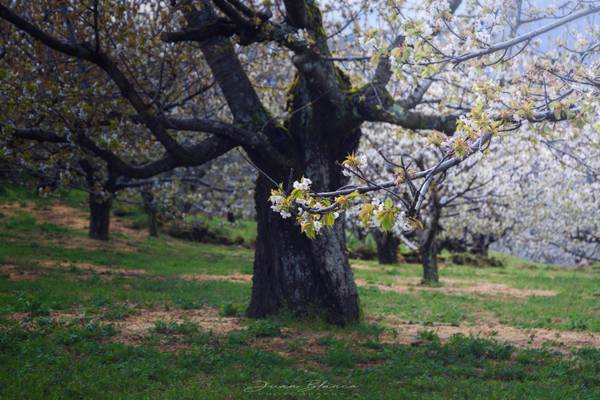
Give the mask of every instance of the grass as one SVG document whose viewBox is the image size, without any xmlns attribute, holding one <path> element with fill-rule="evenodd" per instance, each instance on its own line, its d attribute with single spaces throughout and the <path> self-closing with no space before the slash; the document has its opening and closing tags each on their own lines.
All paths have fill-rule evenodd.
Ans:
<svg viewBox="0 0 600 400">
<path fill-rule="evenodd" d="M 358 349 L 345 342 L 333 341 L 324 356 L 318 357 L 319 367 L 300 366 L 296 360 L 283 357 L 275 353 L 249 347 L 243 342 L 210 339 L 210 335 L 198 336 L 189 351 L 176 353 L 162 352 L 147 344 L 135 347 L 108 342 L 115 330 L 108 325 L 89 323 L 85 325 L 42 325 L 28 332 L 15 325 L 5 326 L 0 336 L 0 393 L 3 398 L 80 398 L 111 399 L 115 398 L 208 399 L 302 398 L 306 396 L 326 399 L 353 398 L 395 399 L 400 398 L 464 399 L 573 398 L 592 399 L 600 396 L 600 351 L 582 350 L 569 359 L 544 351 L 516 351 L 512 347 L 485 340 L 457 336 L 444 345 L 434 339 L 419 347 L 381 345 L 376 354 L 366 349 Z M 194 335 L 186 329 L 182 334 Z"/>
<path fill-rule="evenodd" d="M 600 291 L 600 273 L 589 270 L 584 271 L 559 269 L 549 266 L 540 266 L 535 269 L 512 266 L 500 269 L 492 268 L 474 268 L 453 265 L 440 268 L 441 279 L 459 279 L 467 281 L 501 284 L 520 289 L 533 289 L 552 290 L 557 292 L 557 296 L 520 298 L 491 297 L 482 295 L 447 294 L 442 291 L 417 291 L 402 293 L 389 292 L 367 287 L 359 289 L 366 314 L 389 314 L 400 318 L 426 322 L 460 323 L 465 321 L 477 322 L 481 315 L 489 315 L 503 323 L 523 328 L 534 328 L 577 329 L 600 333 Z M 358 269 L 354 271 L 355 277 L 363 279 L 370 283 L 391 284 L 398 278 L 412 278 L 416 280 L 420 277 L 421 271 L 420 266 L 410 264 L 381 267 L 376 262 L 361 261 L 368 269 Z"/>
<path fill-rule="evenodd" d="M 249 245 L 253 245 L 256 240 L 256 221 L 245 219 L 238 219 L 233 223 L 228 222 L 225 218 L 198 214 L 197 215 L 189 216 L 186 220 L 186 222 L 203 225 L 211 232 L 218 236 L 224 237 L 228 239 L 232 242 L 240 242 Z"/>
<path fill-rule="evenodd" d="M 440 270 L 441 278 L 459 280 L 457 286 L 483 281 L 519 289 L 540 289 L 557 291 L 556 296 L 519 298 L 444 292 L 444 285 L 437 289 L 396 292 L 365 286 L 359 288 L 365 320 L 347 327 L 330 326 L 317 316 L 298 320 L 285 313 L 265 320 L 240 319 L 250 297 L 250 283 L 239 281 L 203 281 L 184 279 L 187 274 L 222 275 L 252 272 L 252 249 L 192 243 L 165 238 L 149 239 L 117 238 L 105 248 L 61 245 L 86 236 L 85 232 L 49 223 L 25 212 L 0 216 L 0 264 L 35 274 L 34 279 L 13 279 L 10 270 L 0 267 L 0 398 L 53 399 L 148 399 L 258 399 L 262 398 L 379 399 L 531 399 L 600 398 L 600 351 L 596 349 L 572 349 L 566 356 L 551 349 L 523 349 L 489 339 L 458 335 L 442 341 L 433 326 L 440 323 L 463 325 L 483 323 L 491 318 L 507 325 L 523 328 L 539 327 L 584 332 L 600 332 L 600 272 L 565 270 L 506 257 L 506 268 L 474 268 L 449 264 Z M 354 261 L 356 279 L 383 286 L 421 277 L 418 265 L 401 264 L 382 267 L 371 261 Z M 397 333 L 383 322 L 373 322 L 373 317 L 416 321 L 424 326 L 410 346 L 390 340 Z M 149 310 L 164 310 L 165 317 L 150 322 L 145 336 L 123 342 L 123 324 Z M 240 321 L 241 326 L 229 332 L 210 331 L 192 316 L 209 306 L 227 321 Z M 0 203 L 26 201 L 43 207 L 56 199 L 40 199 L 16 187 L 0 186 Z M 90 263 L 138 273 L 108 274 L 79 267 Z M 82 206 L 82 197 L 68 193 L 62 201 L 73 206 Z M 75 314 L 77 318 L 57 319 L 59 312 Z M 170 312 L 185 315 L 182 319 L 169 318 Z M 114 247 L 125 240 L 131 249 Z M 51 268 L 53 263 L 67 263 L 61 268 Z M 124 218 L 137 217 L 123 212 Z"/>
<path fill-rule="evenodd" d="M 31 182 L 25 182 L 22 184 L 18 184 L 0 181 L 0 203 L 21 203 L 23 206 L 28 202 L 34 203 L 35 205 L 42 206 L 47 204 L 54 199 L 59 199 L 64 204 L 76 208 L 83 207 L 87 201 L 87 194 L 80 190 L 72 190 L 66 189 L 56 191 L 46 196 L 39 196 L 33 187 Z"/>
<path fill-rule="evenodd" d="M 0 263 L 26 261 L 37 258 L 52 260 L 59 262 L 84 262 L 133 269 L 141 268 L 149 272 L 167 275 L 196 272 L 201 271 L 208 274 L 232 273 L 233 270 L 244 273 L 251 273 L 252 259 L 252 252 L 241 248 L 202 244 L 197 244 L 160 240 L 149 238 L 138 245 L 135 252 L 109 249 L 66 248 L 51 244 L 40 244 L 36 238 L 30 237 L 18 237 L 19 241 L 5 244 L 0 250 Z M 18 232 L 13 231 L 3 231 L 1 235 L 14 235 Z M 9 223 L 15 219 L 9 219 Z"/>
</svg>

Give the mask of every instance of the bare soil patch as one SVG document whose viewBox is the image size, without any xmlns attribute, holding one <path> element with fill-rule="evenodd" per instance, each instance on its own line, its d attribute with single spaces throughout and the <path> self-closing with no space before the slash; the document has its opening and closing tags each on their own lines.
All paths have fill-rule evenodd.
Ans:
<svg viewBox="0 0 600 400">
<path fill-rule="evenodd" d="M 371 288 L 376 288 L 382 291 L 391 291 L 399 293 L 408 293 L 416 291 L 428 291 L 459 295 L 470 294 L 500 297 L 507 297 L 521 299 L 525 299 L 536 296 L 545 297 L 550 297 L 559 294 L 555 291 L 539 289 L 522 289 L 516 288 L 503 284 L 484 281 L 475 281 L 444 278 L 440 279 L 441 287 L 431 287 L 421 285 L 418 278 L 397 278 L 392 285 L 376 284 L 371 284 L 360 278 L 355 280 L 358 285 Z"/>
<path fill-rule="evenodd" d="M 0 204 L 0 212 L 9 215 L 14 215 L 21 212 L 25 212 L 33 216 L 40 221 L 79 230 L 87 230 L 89 226 L 89 215 L 82 210 L 57 203 L 42 207 L 37 206 L 32 203 L 27 203 L 23 206 L 18 203 L 9 203 L 7 204 Z M 120 251 L 134 251 L 135 247 L 126 241 L 114 239 L 114 238 L 107 242 L 98 241 L 86 238 L 69 237 L 69 239 L 65 241 L 54 239 L 50 239 L 51 242 L 58 242 L 62 247 L 69 248 L 83 248 L 101 249 L 105 248 Z M 125 235 L 130 238 L 138 240 L 146 237 L 146 232 L 134 229 L 126 226 L 125 220 L 119 217 L 113 217 L 111 220 L 111 233 L 120 233 Z"/>
<path fill-rule="evenodd" d="M 44 275 L 51 270 L 59 270 L 66 271 L 74 269 L 85 279 L 93 276 L 100 275 L 106 278 L 117 276 L 123 276 L 134 277 L 146 275 L 146 271 L 139 269 L 126 269 L 116 268 L 109 266 L 78 262 L 78 263 L 61 262 L 49 260 L 37 260 L 28 265 L 4 264 L 0 264 L 0 273 L 8 274 L 9 279 L 13 281 L 31 280 L 35 280 Z"/>
<path fill-rule="evenodd" d="M 434 332 L 444 342 L 454 335 L 458 334 L 496 340 L 505 343 L 524 348 L 536 348 L 549 347 L 560 350 L 565 350 L 569 348 L 578 348 L 589 347 L 600 348 L 600 334 L 580 331 L 566 331 L 553 329 L 539 328 L 523 329 L 502 324 L 493 320 L 485 321 L 475 325 L 457 325 L 438 323 L 425 325 L 411 321 L 402 320 L 392 317 L 371 319 L 375 321 L 382 322 L 390 327 L 395 333 L 383 335 L 382 341 L 406 344 L 416 344 L 420 343 L 419 333 L 425 331 Z"/>
<path fill-rule="evenodd" d="M 0 273 L 8 275 L 10 281 L 31 281 L 36 280 L 45 273 L 41 270 L 37 270 L 29 268 L 24 268 L 18 265 L 10 264 L 0 264 Z"/>
<path fill-rule="evenodd" d="M 119 252 L 133 252 L 138 251 L 138 249 L 133 242 L 116 239 L 112 239 L 108 241 L 103 241 L 95 240 L 84 237 L 78 237 L 59 235 L 54 235 L 51 237 L 38 238 L 36 243 L 40 245 L 58 246 L 69 249 L 77 249 L 100 250 Z M 23 243 L 23 237 L 13 237 L 8 239 L 4 242 L 12 244 L 19 244 Z"/>
<path fill-rule="evenodd" d="M 284 358 L 292 358 L 296 360 L 298 364 L 304 368 L 324 368 L 320 359 L 326 354 L 328 347 L 319 343 L 319 335 L 308 334 L 301 337 L 293 336 L 293 339 L 289 337 L 261 338 L 257 338 L 253 340 L 251 346 L 262 350 L 275 353 Z M 301 347 L 292 346 L 292 340 L 296 341 L 301 340 Z"/>
<path fill-rule="evenodd" d="M 406 278 L 396 279 L 394 284 L 390 285 L 376 284 L 370 284 L 366 281 L 359 278 L 355 282 L 360 286 L 376 288 L 382 291 L 392 291 L 400 293 L 406 293 L 416 291 L 434 291 L 453 294 L 471 294 L 509 297 L 523 299 L 534 296 L 544 296 L 548 297 L 557 295 L 557 292 L 551 290 L 533 289 L 522 289 L 514 288 L 504 284 L 493 283 L 484 281 L 475 281 L 446 278 L 441 279 L 442 286 L 438 288 L 421 286 L 418 278 Z M 192 274 L 180 275 L 180 279 L 196 281 L 219 281 L 242 282 L 252 282 L 252 274 L 244 274 L 236 273 L 228 275 Z"/>
<path fill-rule="evenodd" d="M 109 321 L 115 328 L 117 334 L 109 339 L 113 342 L 136 346 L 141 345 L 149 337 L 157 322 L 174 323 L 180 324 L 186 321 L 195 324 L 204 331 L 211 332 L 218 336 L 223 336 L 233 331 L 245 329 L 244 319 L 236 317 L 221 317 L 217 309 L 210 307 L 203 307 L 199 309 L 184 310 L 180 309 L 139 309 L 121 320 Z M 82 311 L 52 311 L 48 317 L 57 323 L 84 323 L 89 320 Z M 172 334 L 170 338 L 160 342 L 159 351 L 178 351 L 188 349 L 189 345 L 178 340 L 182 335 Z M 34 328 L 29 313 L 19 312 L 10 314 L 9 319 L 21 322 Z"/>
<path fill-rule="evenodd" d="M 420 333 L 426 331 L 435 333 L 444 344 L 454 335 L 461 335 L 494 340 L 521 348 L 548 348 L 568 354 L 572 348 L 600 348 L 600 333 L 539 328 L 524 329 L 506 325 L 489 318 L 484 319 L 473 325 L 459 325 L 443 323 L 423 324 L 390 316 L 368 317 L 367 322 L 382 324 L 388 328 L 380 337 L 381 342 L 390 344 L 419 345 L 423 343 Z M 238 317 L 222 317 L 216 308 L 206 306 L 199 309 L 186 310 L 178 309 L 139 309 L 122 320 L 111 321 L 118 332 L 110 341 L 131 345 L 140 345 L 148 338 L 159 321 L 167 323 L 182 323 L 186 321 L 195 324 L 204 331 L 212 332 L 217 338 L 245 328 L 247 319 Z M 286 357 L 294 357 L 306 364 L 316 364 L 319 357 L 327 352 L 328 347 L 319 341 L 324 337 L 329 336 L 345 340 L 352 345 L 364 342 L 371 337 L 356 333 L 336 333 L 299 329 L 284 328 L 281 337 L 256 338 L 252 340 L 251 347 L 274 352 Z M 52 311 L 49 316 L 53 321 L 66 323 L 86 320 L 84 313 L 77 311 Z M 166 340 L 159 345 L 160 351 L 178 351 L 188 349 L 188 345 L 178 340 L 178 335 L 173 334 L 170 340 Z M 29 313 L 12 313 L 10 318 L 27 324 L 30 319 Z M 369 360 L 363 367 L 373 366 Z M 375 356 L 373 363 L 378 362 Z"/>
<path fill-rule="evenodd" d="M 120 321 L 115 322 L 115 326 L 119 332 L 114 339 L 115 341 L 127 344 L 136 344 L 148 336 L 158 321 L 180 323 L 188 321 L 197 325 L 203 330 L 212 332 L 218 335 L 224 335 L 232 331 L 239 330 L 244 328 L 241 318 L 235 317 L 221 317 L 217 309 L 210 307 L 203 307 L 199 309 L 186 310 L 176 309 L 164 310 L 142 309 Z"/>
<path fill-rule="evenodd" d="M 48 239 L 40 241 L 70 249 L 104 250 L 118 252 L 134 252 L 138 250 L 133 242 L 113 238 L 108 241 L 103 241 L 82 237 L 66 237 L 63 239 Z"/>
<path fill-rule="evenodd" d="M 84 213 L 80 210 L 65 206 L 57 203 L 48 206 L 40 207 L 30 202 L 23 204 L 18 203 L 8 203 L 0 204 L 0 212 L 10 215 L 14 215 L 23 212 L 30 214 L 40 220 L 76 229 L 87 229 L 88 225 L 88 221 Z"/>
<path fill-rule="evenodd" d="M 262 349 L 268 351 L 276 352 L 281 355 L 286 356 L 300 356 L 304 357 L 308 355 L 322 355 L 326 353 L 327 347 L 318 341 L 329 334 L 320 332 L 305 331 L 283 328 L 281 337 L 273 337 L 255 338 L 252 344 Z"/>
<path fill-rule="evenodd" d="M 115 268 L 110 266 L 93 264 L 82 262 L 73 263 L 65 262 L 58 262 L 50 260 L 40 260 L 35 262 L 43 268 L 52 269 L 69 269 L 73 268 L 84 272 L 88 272 L 96 274 L 105 275 L 134 276 L 146 275 L 148 273 L 141 269 L 129 269 Z"/>
<path fill-rule="evenodd" d="M 351 268 L 353 269 L 364 270 L 375 271 L 384 269 L 384 267 L 380 266 L 374 267 L 362 262 L 353 261 L 351 264 Z"/>
<path fill-rule="evenodd" d="M 54 323 L 60 322 L 67 323 L 77 321 L 85 321 L 85 316 L 83 312 L 77 311 L 51 311 L 47 318 L 50 318 Z M 30 313 L 24 312 L 17 312 L 9 315 L 9 318 L 13 320 L 22 322 L 27 325 L 31 317 Z"/>
<path fill-rule="evenodd" d="M 189 274 L 179 275 L 178 277 L 183 280 L 203 282 L 206 281 L 217 281 L 240 282 L 252 282 L 252 274 L 247 274 L 235 273 L 228 275 L 222 275 L 200 274 Z"/>
</svg>

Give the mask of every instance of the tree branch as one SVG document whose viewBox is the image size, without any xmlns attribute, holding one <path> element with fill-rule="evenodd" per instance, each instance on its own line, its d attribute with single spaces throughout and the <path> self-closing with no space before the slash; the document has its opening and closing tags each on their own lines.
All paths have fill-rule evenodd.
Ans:
<svg viewBox="0 0 600 400">
<path fill-rule="evenodd" d="M 294 26 L 301 29 L 307 27 L 308 21 L 308 15 L 305 2 L 302 0 L 284 0 L 284 4 L 289 22 Z"/>
<path fill-rule="evenodd" d="M 0 17 L 8 21 L 18 28 L 52 49 L 69 56 L 88 61 L 96 65 L 105 71 L 121 91 L 122 96 L 128 101 L 144 121 L 146 126 L 168 151 L 175 156 L 184 160 L 188 160 L 190 156 L 185 150 L 166 130 L 152 114 L 125 75 L 107 54 L 94 50 L 86 44 L 72 44 L 57 38 L 45 32 L 21 17 L 5 6 L 0 5 Z"/>
<path fill-rule="evenodd" d="M 599 12 L 600 12 L 600 6 L 596 6 L 585 9 L 558 20 L 554 22 L 522 35 L 506 41 L 490 46 L 489 48 L 478 51 L 472 52 L 456 57 L 451 57 L 450 61 L 455 64 L 458 64 L 471 59 L 480 57 L 491 54 L 495 52 L 509 48 L 523 42 L 529 41 L 534 38 L 577 19 Z"/>
<path fill-rule="evenodd" d="M 223 138 L 213 137 L 206 139 L 195 145 L 191 146 L 187 149 L 194 157 L 184 160 L 173 157 L 170 153 L 160 159 L 141 165 L 133 165 L 125 161 L 112 152 L 98 146 L 95 142 L 82 132 L 79 132 L 71 139 L 65 135 L 60 135 L 40 128 L 12 128 L 11 132 L 14 137 L 22 139 L 54 143 L 75 144 L 88 151 L 95 156 L 105 161 L 114 171 L 123 176 L 135 179 L 149 178 L 177 167 L 188 166 L 197 166 L 209 161 L 225 153 L 235 147 L 236 143 Z"/>
<path fill-rule="evenodd" d="M 282 166 L 291 166 L 290 160 L 272 146 L 267 136 L 260 132 L 256 132 L 237 127 L 233 125 L 215 121 L 193 118 L 180 119 L 172 118 L 165 118 L 164 120 L 167 126 L 174 129 L 209 133 L 229 139 L 245 148 L 266 153 L 274 160 Z"/>
</svg>

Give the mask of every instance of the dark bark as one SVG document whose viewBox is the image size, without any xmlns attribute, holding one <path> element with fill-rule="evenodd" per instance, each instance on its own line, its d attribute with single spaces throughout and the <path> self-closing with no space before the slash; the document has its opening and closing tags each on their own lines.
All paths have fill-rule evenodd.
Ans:
<svg viewBox="0 0 600 400">
<path fill-rule="evenodd" d="M 430 246 L 426 247 L 421 250 L 421 256 L 423 268 L 423 277 L 422 284 L 428 284 L 435 283 L 439 282 L 439 278 L 437 258 L 437 250 L 435 240 Z"/>
<path fill-rule="evenodd" d="M 87 158 L 81 158 L 78 162 L 85 174 L 85 178 L 89 189 L 89 199 L 90 217 L 89 230 L 88 234 L 91 239 L 102 240 L 109 240 L 110 218 L 113 195 L 115 191 L 114 186 L 115 177 L 109 172 L 108 179 L 104 180 L 98 166 L 94 160 Z M 103 192 L 99 193 L 95 191 L 102 186 Z"/>
<path fill-rule="evenodd" d="M 143 201 L 144 209 L 148 217 L 148 229 L 150 237 L 158 237 L 158 210 L 156 205 L 154 201 L 154 197 L 152 193 L 148 191 L 142 191 L 141 193 Z"/>
<path fill-rule="evenodd" d="M 90 193 L 89 198 L 90 215 L 89 236 L 91 239 L 102 240 L 108 240 L 109 238 L 110 218 L 112 202 L 111 198 L 107 199 L 104 197 L 94 193 Z"/>
<path fill-rule="evenodd" d="M 253 292 L 248 314 L 255 317 L 261 317 L 286 309 L 300 315 L 315 312 L 323 312 L 330 322 L 342 324 L 358 320 L 360 312 L 358 294 L 347 257 L 343 219 L 339 218 L 333 228 L 321 230 L 316 239 L 311 240 L 303 235 L 293 218 L 285 219 L 271 210 L 268 199 L 272 186 L 262 177 L 257 180 L 255 195 L 258 230 L 254 268 Z M 279 182 L 289 182 L 290 176 L 294 179 L 304 176 L 312 180 L 314 190 L 324 190 L 341 186 L 347 181 L 337 163 L 356 148 L 361 131 L 356 127 L 352 129 L 344 118 L 325 118 L 321 112 L 329 104 L 312 103 L 308 82 L 300 76 L 290 92 L 289 106 L 293 114 L 288 124 L 288 131 L 297 144 L 296 151 L 298 158 L 296 164 L 302 166 L 302 170 L 292 171 L 283 169 L 267 171 Z M 340 130 L 348 135 L 344 138 L 339 135 Z M 344 124 L 349 128 L 344 130 L 338 128 Z"/>
<path fill-rule="evenodd" d="M 268 202 L 271 186 L 262 178 L 258 178 L 255 194 L 258 230 L 254 267 L 252 297 L 248 312 L 250 317 L 264 317 L 286 309 L 297 315 L 323 312 L 331 323 L 343 324 L 357 320 L 360 312 L 357 288 L 354 282 L 347 256 L 343 221 L 339 221 L 332 229 L 323 230 L 314 241 L 303 236 L 293 219 L 283 219 L 271 210 Z"/>
<path fill-rule="evenodd" d="M 473 240 L 473 244 L 471 250 L 471 252 L 478 255 L 487 256 L 488 252 L 490 246 L 494 241 L 493 235 L 481 234 L 476 234 L 476 233 L 472 235 Z"/>
<path fill-rule="evenodd" d="M 395 264 L 398 260 L 398 253 L 399 239 L 394 236 L 393 234 L 388 232 L 386 233 L 378 231 L 374 231 L 373 235 L 376 243 L 377 249 L 378 262 L 381 264 Z"/>
<path fill-rule="evenodd" d="M 358 320 L 360 313 L 358 294 L 349 264 L 347 255 L 343 220 L 339 219 L 332 229 L 323 229 L 313 241 L 303 235 L 293 218 L 285 219 L 271 210 L 268 198 L 273 187 L 262 176 L 257 183 L 255 194 L 258 230 L 255 258 L 252 298 L 247 315 L 254 317 L 263 317 L 285 309 L 299 315 L 322 311 L 330 322 L 342 324 Z M 314 97 L 316 81 L 299 73 L 290 90 L 288 106 L 292 115 L 286 126 L 289 137 L 293 138 L 296 169 L 292 171 L 288 168 L 269 169 L 265 171 L 278 182 L 289 184 L 290 178 L 297 179 L 304 176 L 312 180 L 314 190 L 329 190 L 340 187 L 347 182 L 338 163 L 356 148 L 361 134 L 358 123 L 351 114 L 344 114 L 331 97 Z M 333 79 L 345 89 L 349 90 L 349 83 L 341 71 L 337 71 Z"/>
<path fill-rule="evenodd" d="M 439 223 L 441 212 L 441 206 L 438 192 L 434 185 L 432 185 L 431 192 L 431 197 L 429 207 L 429 222 L 421 243 L 420 250 L 421 259 L 423 267 L 423 284 L 430 284 L 439 282 L 437 255 L 439 250 L 436 238 L 440 228 Z"/>
<path fill-rule="evenodd" d="M 231 224 L 234 224 L 236 222 L 236 218 L 235 214 L 231 211 L 228 211 L 226 214 L 227 221 Z"/>
<path fill-rule="evenodd" d="M 286 6 L 287 17 L 290 23 L 294 26 L 298 28 L 305 28 L 308 23 L 308 18 L 306 6 L 303 1 L 297 0 L 284 0 L 285 8 Z"/>
<path fill-rule="evenodd" d="M 439 250 L 446 250 L 452 253 L 459 253 L 468 251 L 467 245 L 465 240 L 457 238 L 448 238 L 438 241 L 439 246 Z"/>
<path fill-rule="evenodd" d="M 155 212 L 151 212 L 149 213 L 148 214 L 148 225 L 149 235 L 152 237 L 158 237 L 158 228 L 157 213 Z"/>
</svg>

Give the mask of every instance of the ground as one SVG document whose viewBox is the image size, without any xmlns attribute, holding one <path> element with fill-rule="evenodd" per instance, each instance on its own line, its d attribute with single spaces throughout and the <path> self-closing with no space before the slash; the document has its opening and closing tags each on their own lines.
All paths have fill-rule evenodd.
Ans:
<svg viewBox="0 0 600 400">
<path fill-rule="evenodd" d="M 148 238 L 136 218 L 116 217 L 111 241 L 103 243 L 86 239 L 87 216 L 82 195 L 69 193 L 59 198 L 40 199 L 23 189 L 5 185 L 0 191 L 0 398 L 156 398 L 167 399 L 344 398 L 403 399 L 407 398 L 538 399 L 600 398 L 600 271 L 593 269 L 569 270 L 526 262 L 503 255 L 506 268 L 476 268 L 468 266 L 442 265 L 440 287 L 424 287 L 419 284 L 420 266 L 407 264 L 381 266 L 368 260 L 351 262 L 360 293 L 363 315 L 361 323 L 341 328 L 326 324 L 318 315 L 299 320 L 285 314 L 265 320 L 251 320 L 243 316 L 251 288 L 252 249 L 246 246 L 223 246 L 185 242 L 163 236 L 158 239 Z"/>
</svg>

